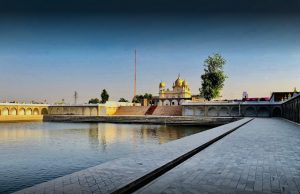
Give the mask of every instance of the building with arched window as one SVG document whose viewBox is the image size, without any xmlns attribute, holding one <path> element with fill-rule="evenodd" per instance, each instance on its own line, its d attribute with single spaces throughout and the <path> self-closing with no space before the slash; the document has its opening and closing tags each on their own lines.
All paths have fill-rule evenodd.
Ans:
<svg viewBox="0 0 300 194">
<path fill-rule="evenodd" d="M 177 79 L 173 82 L 172 89 L 166 88 L 166 86 L 165 82 L 161 81 L 159 85 L 159 96 L 155 97 L 154 96 L 153 102 L 154 100 L 154 105 L 163 106 L 176 106 L 181 105 L 184 101 L 185 100 L 191 100 L 192 98 L 191 91 L 189 87 L 188 82 L 185 80 L 180 78 L 180 74 Z"/>
</svg>

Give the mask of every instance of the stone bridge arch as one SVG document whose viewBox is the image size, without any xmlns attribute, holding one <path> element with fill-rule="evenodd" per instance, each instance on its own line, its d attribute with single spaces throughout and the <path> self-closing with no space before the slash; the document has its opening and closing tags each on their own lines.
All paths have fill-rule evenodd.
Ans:
<svg viewBox="0 0 300 194">
<path fill-rule="evenodd" d="M 207 115 L 210 117 L 213 117 L 218 116 L 218 111 L 216 107 L 208 107 L 208 111 Z"/>
<path fill-rule="evenodd" d="M 194 111 L 194 115 L 197 116 L 205 116 L 205 111 L 203 107 L 195 107 Z"/>
<path fill-rule="evenodd" d="M 239 107 L 235 107 L 237 106 L 233 107 L 232 106 L 230 115 L 233 116 L 240 116 L 240 114 Z"/>
<path fill-rule="evenodd" d="M 224 106 L 220 108 L 219 112 L 219 116 L 224 117 L 230 116 L 230 112 L 229 107 Z"/>
<path fill-rule="evenodd" d="M 257 116 L 260 117 L 270 117 L 270 110 L 266 107 L 259 107 L 257 112 Z"/>
<path fill-rule="evenodd" d="M 39 109 L 38 108 L 34 108 L 33 111 L 33 115 L 39 115 Z"/>
<path fill-rule="evenodd" d="M 92 109 L 91 107 L 91 116 L 97 116 L 98 115 L 98 111 L 97 108 L 93 107 Z"/>
<path fill-rule="evenodd" d="M 9 115 L 9 109 L 7 107 L 3 107 L 5 108 L 2 108 L 1 113 L 1 115 L 5 116 Z"/>
<path fill-rule="evenodd" d="M 185 109 L 184 110 L 185 113 L 183 113 L 187 116 L 194 116 L 194 109 L 192 107 L 188 107 Z"/>
<path fill-rule="evenodd" d="M 42 108 L 41 111 L 41 115 L 47 115 L 48 114 L 48 110 L 46 108 Z"/>
<path fill-rule="evenodd" d="M 86 116 L 90 116 L 91 115 L 90 108 L 88 107 L 84 107 L 83 114 Z"/>
<path fill-rule="evenodd" d="M 26 113 L 25 108 L 20 108 L 18 111 L 18 115 L 25 115 L 25 111 Z"/>
<path fill-rule="evenodd" d="M 275 107 L 272 112 L 272 116 L 275 117 L 281 117 L 282 116 L 282 112 L 281 108 L 277 107 Z"/>
<path fill-rule="evenodd" d="M 244 115 L 248 117 L 253 117 L 257 116 L 256 109 L 253 107 L 246 107 Z"/>
<path fill-rule="evenodd" d="M 27 108 L 26 111 L 26 115 L 32 115 L 32 109 L 31 108 Z"/>
<path fill-rule="evenodd" d="M 9 113 L 9 115 L 17 115 L 17 109 L 15 107 L 11 107 L 13 108 L 10 108 Z"/>
</svg>

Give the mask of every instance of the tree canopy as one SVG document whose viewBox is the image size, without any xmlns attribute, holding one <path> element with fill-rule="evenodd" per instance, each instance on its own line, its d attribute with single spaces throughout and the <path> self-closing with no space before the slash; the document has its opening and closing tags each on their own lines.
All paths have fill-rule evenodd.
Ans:
<svg viewBox="0 0 300 194">
<path fill-rule="evenodd" d="M 101 101 L 97 98 L 94 98 L 90 99 L 88 103 L 91 104 L 99 104 L 100 102 Z"/>
<path fill-rule="evenodd" d="M 103 89 L 102 93 L 101 94 L 101 103 L 103 103 L 103 104 L 107 102 L 109 99 L 109 95 L 107 91 L 105 90 L 107 89 Z"/>
<path fill-rule="evenodd" d="M 215 98 L 220 96 L 220 93 L 224 86 L 224 82 L 227 77 L 224 73 L 224 72 L 223 68 L 226 62 L 226 60 L 219 54 L 215 54 L 213 55 L 208 57 L 204 62 L 204 73 L 201 77 L 202 81 L 202 86 L 200 89 L 200 95 L 209 101 Z"/>
<path fill-rule="evenodd" d="M 151 100 L 153 98 L 152 94 L 145 93 L 144 95 L 137 95 L 133 98 L 132 103 L 142 103 L 144 99 Z"/>
<path fill-rule="evenodd" d="M 120 98 L 118 102 L 127 102 L 129 101 L 124 98 Z"/>
</svg>

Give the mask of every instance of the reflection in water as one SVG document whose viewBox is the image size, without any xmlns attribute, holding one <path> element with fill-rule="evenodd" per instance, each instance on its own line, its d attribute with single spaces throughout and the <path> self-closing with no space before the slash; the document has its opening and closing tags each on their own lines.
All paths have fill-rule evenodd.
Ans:
<svg viewBox="0 0 300 194">
<path fill-rule="evenodd" d="M 91 125 L 89 131 L 89 140 L 92 148 L 97 148 L 101 147 L 104 151 L 106 149 L 107 145 L 112 144 L 117 142 L 115 141 L 124 141 L 131 140 L 134 145 L 138 146 L 139 141 L 146 142 L 151 140 L 157 142 L 155 143 L 161 144 L 190 135 L 202 130 L 206 130 L 208 128 L 202 127 L 199 131 L 199 127 L 195 127 L 189 126 L 190 127 L 178 126 L 154 125 L 132 125 L 134 124 L 126 125 L 124 124 L 120 125 L 105 123 Z M 131 130 L 126 130 L 127 126 L 131 128 Z"/>
<path fill-rule="evenodd" d="M 202 127 L 178 126 L 150 125 L 133 124 L 85 123 L 58 123 L 37 122 L 33 123 L 0 123 L 0 193 L 8 193 L 77 171 L 100 164 L 107 161 L 140 151 L 158 146 L 169 141 L 199 132 L 206 129 Z"/>
</svg>

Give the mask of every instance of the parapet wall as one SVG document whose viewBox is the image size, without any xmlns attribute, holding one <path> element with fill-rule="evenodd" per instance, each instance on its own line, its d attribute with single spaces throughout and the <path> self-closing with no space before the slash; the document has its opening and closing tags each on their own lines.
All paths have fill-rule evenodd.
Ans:
<svg viewBox="0 0 300 194">
<path fill-rule="evenodd" d="M 157 106 L 154 111 L 152 115 L 159 116 L 182 116 L 182 106 Z"/>
<path fill-rule="evenodd" d="M 240 103 L 242 104 L 236 103 L 184 103 L 183 106 L 183 116 L 189 116 L 212 117 L 282 117 L 282 110 L 281 103 L 256 103 L 258 104 L 250 103 Z"/>
<path fill-rule="evenodd" d="M 96 105 L 77 105 L 71 106 L 61 105 L 53 106 L 49 106 L 49 114 L 52 115 L 76 115 L 91 116 L 112 115 L 117 111 L 118 107 L 119 106 L 108 106 L 100 105 L 94 104 Z"/>
<path fill-rule="evenodd" d="M 282 104 L 282 117 L 292 121 L 295 122 L 300 123 L 300 95 L 297 96 L 287 101 Z"/>
<path fill-rule="evenodd" d="M 150 108 L 147 106 L 122 106 L 118 108 L 114 115 L 145 115 L 147 111 Z"/>
<path fill-rule="evenodd" d="M 180 106 L 120 106 L 114 115 L 132 115 L 139 116 L 144 115 L 163 116 L 182 116 L 182 107 Z M 152 111 L 151 109 L 153 109 L 153 113 Z"/>
</svg>

